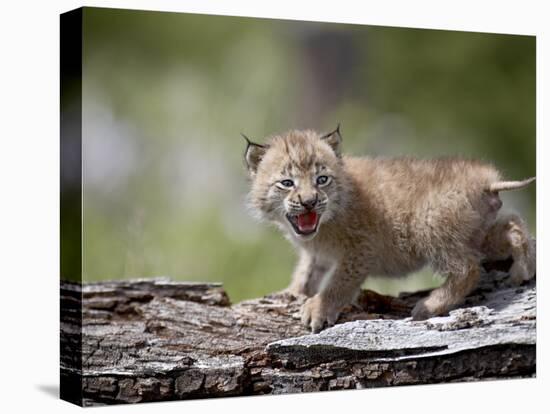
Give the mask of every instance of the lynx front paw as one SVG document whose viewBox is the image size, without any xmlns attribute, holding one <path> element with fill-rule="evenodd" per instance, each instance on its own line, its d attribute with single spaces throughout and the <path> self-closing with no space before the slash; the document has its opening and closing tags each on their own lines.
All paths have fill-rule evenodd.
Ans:
<svg viewBox="0 0 550 414">
<path fill-rule="evenodd" d="M 295 298 L 299 298 L 299 297 L 304 295 L 303 291 L 297 288 L 296 287 L 296 286 L 291 285 L 277 293 L 286 296 L 291 296 Z"/>
<path fill-rule="evenodd" d="M 319 295 L 317 294 L 306 301 L 302 308 L 302 323 L 310 328 L 313 333 L 316 333 L 321 331 L 325 325 L 331 326 L 334 325 L 338 318 L 340 312 L 338 308 L 328 302 Z"/>
</svg>

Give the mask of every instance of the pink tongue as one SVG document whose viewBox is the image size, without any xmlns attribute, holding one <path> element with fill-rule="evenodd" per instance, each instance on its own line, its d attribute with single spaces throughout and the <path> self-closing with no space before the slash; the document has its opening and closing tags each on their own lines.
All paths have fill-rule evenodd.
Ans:
<svg viewBox="0 0 550 414">
<path fill-rule="evenodd" d="M 298 215 L 297 220 L 298 227 L 300 231 L 310 231 L 315 229 L 317 221 L 317 213 L 313 211 L 308 213 Z"/>
</svg>

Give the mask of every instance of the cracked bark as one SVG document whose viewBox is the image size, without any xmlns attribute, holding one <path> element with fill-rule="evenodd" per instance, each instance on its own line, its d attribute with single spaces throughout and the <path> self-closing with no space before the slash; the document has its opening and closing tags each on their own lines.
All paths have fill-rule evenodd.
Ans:
<svg viewBox="0 0 550 414">
<path fill-rule="evenodd" d="M 61 389 L 63 398 L 82 405 L 93 405 L 241 395 L 270 394 L 505 378 L 534 377 L 536 364 L 536 283 L 532 281 L 520 287 L 509 286 L 505 272 L 493 269 L 483 276 L 480 286 L 468 297 L 462 307 L 445 316 L 418 322 L 411 321 L 409 313 L 416 300 L 427 293 L 404 294 L 397 298 L 379 295 L 371 291 L 362 291 L 357 309 L 347 309 L 337 325 L 313 336 L 299 324 L 298 313 L 303 299 L 280 293 L 231 305 L 221 285 L 209 283 L 181 283 L 163 279 L 137 280 L 79 285 L 67 283 L 61 284 Z"/>
</svg>

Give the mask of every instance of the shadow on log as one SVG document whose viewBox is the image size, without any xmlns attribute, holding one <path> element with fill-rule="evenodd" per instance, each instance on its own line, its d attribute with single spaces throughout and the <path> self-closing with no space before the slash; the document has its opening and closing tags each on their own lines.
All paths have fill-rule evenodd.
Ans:
<svg viewBox="0 0 550 414">
<path fill-rule="evenodd" d="M 410 320 L 409 313 L 416 300 L 427 293 L 402 294 L 398 299 L 363 290 L 357 308 L 347 309 L 336 326 L 314 335 L 301 326 L 298 314 L 304 299 L 285 294 L 276 294 L 231 305 L 222 285 L 210 283 L 183 283 L 162 279 L 137 280 L 79 285 L 62 282 L 61 292 L 62 397 L 83 405 L 93 405 L 241 395 L 272 394 L 372 387 L 535 376 L 536 363 L 536 286 L 534 280 L 520 287 L 508 285 L 506 273 L 493 269 L 483 276 L 480 286 L 466 300 L 465 304 L 448 315 L 418 322 Z"/>
</svg>

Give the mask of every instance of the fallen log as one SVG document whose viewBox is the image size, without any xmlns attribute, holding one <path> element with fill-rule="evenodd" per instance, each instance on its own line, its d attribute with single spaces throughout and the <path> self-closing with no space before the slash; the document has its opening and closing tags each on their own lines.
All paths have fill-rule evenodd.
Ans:
<svg viewBox="0 0 550 414">
<path fill-rule="evenodd" d="M 509 285 L 506 273 L 493 269 L 484 275 L 479 286 L 466 300 L 463 306 L 444 316 L 422 321 L 412 321 L 408 314 L 417 299 L 428 293 L 402 294 L 398 299 L 363 290 L 356 306 L 346 310 L 337 325 L 318 334 L 310 334 L 299 322 L 299 309 L 305 298 L 278 293 L 232 305 L 220 284 L 174 282 L 164 278 L 80 284 L 61 282 L 61 393 L 63 398 L 81 405 L 94 405 L 242 395 L 271 394 L 374 387 L 536 376 L 536 284 L 534 280 L 519 287 Z"/>
</svg>

